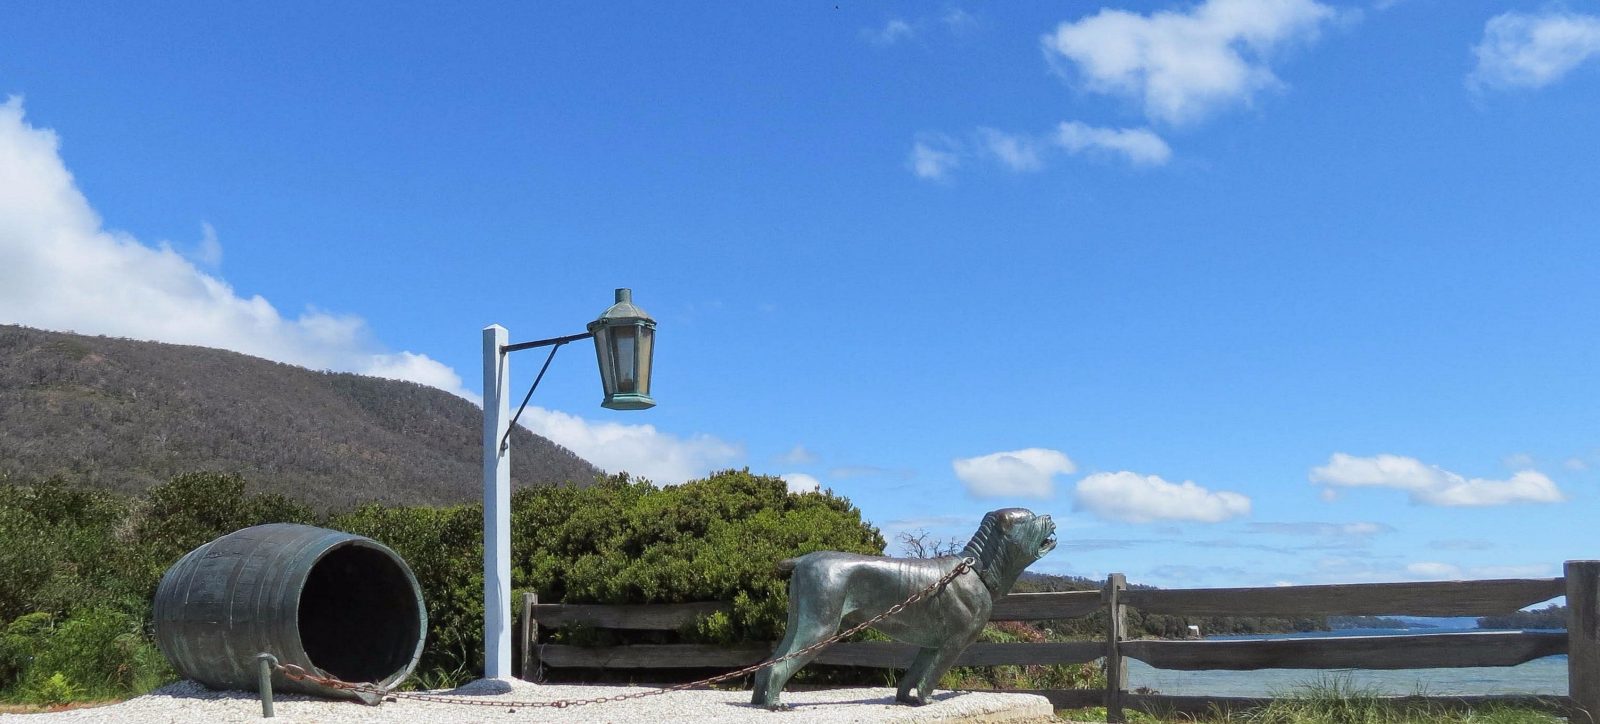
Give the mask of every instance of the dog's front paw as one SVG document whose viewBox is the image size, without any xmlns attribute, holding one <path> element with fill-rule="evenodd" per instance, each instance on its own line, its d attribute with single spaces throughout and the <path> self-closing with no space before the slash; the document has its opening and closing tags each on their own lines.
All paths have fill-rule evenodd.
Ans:
<svg viewBox="0 0 1600 724">
<path fill-rule="evenodd" d="M 897 703 L 913 706 L 922 706 L 928 704 L 928 699 L 920 694 L 904 693 L 897 693 L 896 700 Z"/>
</svg>

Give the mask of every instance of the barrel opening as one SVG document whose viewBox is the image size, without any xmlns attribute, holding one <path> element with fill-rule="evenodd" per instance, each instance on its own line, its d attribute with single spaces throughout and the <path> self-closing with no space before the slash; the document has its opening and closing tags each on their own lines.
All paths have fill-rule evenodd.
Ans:
<svg viewBox="0 0 1600 724">
<path fill-rule="evenodd" d="M 384 683 L 408 671 L 418 652 L 422 639 L 420 602 L 405 566 L 388 551 L 354 541 L 332 549 L 314 564 L 301 591 L 297 622 L 303 650 L 313 665 L 344 681 Z"/>
</svg>

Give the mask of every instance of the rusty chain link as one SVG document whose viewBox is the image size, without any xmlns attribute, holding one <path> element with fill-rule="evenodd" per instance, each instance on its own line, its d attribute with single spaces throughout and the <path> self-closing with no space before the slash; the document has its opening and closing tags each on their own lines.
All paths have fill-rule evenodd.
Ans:
<svg viewBox="0 0 1600 724">
<path fill-rule="evenodd" d="M 400 692 L 368 682 L 346 682 L 336 678 L 317 675 L 295 664 L 278 664 L 273 667 L 287 678 L 296 681 L 307 681 L 330 688 L 377 695 L 384 698 L 413 700 L 435 703 L 515 708 L 564 708 L 643 698 L 707 686 L 743 676 L 773 665 L 812 653 L 857 633 L 902 611 L 906 608 L 934 594 L 956 578 L 976 565 L 974 557 L 967 557 L 959 561 L 955 568 L 933 583 L 878 615 L 826 639 L 784 656 L 760 662 L 737 670 L 691 682 L 639 692 L 582 699 L 561 699 L 549 701 L 511 701 Z"/>
</svg>

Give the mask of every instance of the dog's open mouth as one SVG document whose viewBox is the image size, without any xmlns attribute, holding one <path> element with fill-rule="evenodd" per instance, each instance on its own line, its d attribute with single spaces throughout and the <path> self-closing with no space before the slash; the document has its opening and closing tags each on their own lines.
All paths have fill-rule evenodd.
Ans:
<svg viewBox="0 0 1600 724">
<path fill-rule="evenodd" d="M 1053 521 L 1048 521 L 1048 516 L 1046 516 L 1048 528 L 1048 532 L 1041 545 L 1040 550 L 1041 555 L 1054 549 L 1057 543 L 1056 530 Z"/>
</svg>

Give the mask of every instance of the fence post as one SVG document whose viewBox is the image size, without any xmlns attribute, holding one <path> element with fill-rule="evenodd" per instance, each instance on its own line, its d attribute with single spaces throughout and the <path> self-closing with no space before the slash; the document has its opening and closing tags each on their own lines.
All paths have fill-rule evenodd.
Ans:
<svg viewBox="0 0 1600 724">
<path fill-rule="evenodd" d="M 1569 694 L 1573 707 L 1568 719 L 1575 724 L 1593 724 L 1600 721 L 1600 561 L 1566 561 L 1564 567 L 1566 597 L 1568 610 L 1567 619 Z"/>
<path fill-rule="evenodd" d="M 521 639 L 522 650 L 521 663 L 522 679 L 526 681 L 537 681 L 539 668 L 537 645 L 538 633 L 538 623 L 533 616 L 533 608 L 538 602 L 537 592 L 532 591 L 524 591 L 521 621 L 522 634 Z"/>
<path fill-rule="evenodd" d="M 1119 724 L 1125 721 L 1123 707 L 1126 690 L 1127 666 L 1120 648 L 1120 643 L 1126 639 L 1126 609 L 1121 600 L 1121 592 L 1127 588 L 1124 573 L 1111 573 L 1102 592 L 1108 615 L 1105 661 L 1106 677 L 1106 689 L 1105 702 L 1107 722 Z"/>
</svg>

